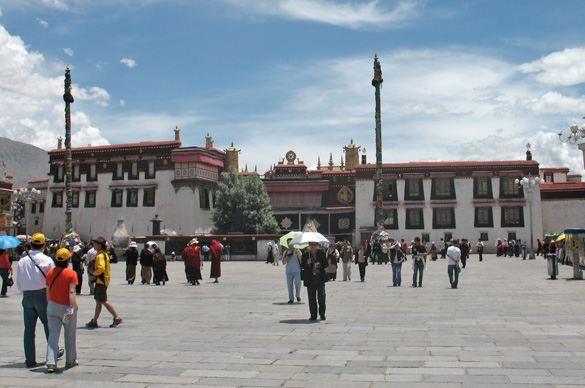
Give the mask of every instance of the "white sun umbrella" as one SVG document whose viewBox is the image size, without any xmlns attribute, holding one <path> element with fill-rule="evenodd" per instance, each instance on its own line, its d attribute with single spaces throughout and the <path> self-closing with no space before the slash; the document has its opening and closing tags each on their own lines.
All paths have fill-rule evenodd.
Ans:
<svg viewBox="0 0 585 388">
<path fill-rule="evenodd" d="M 324 236 L 320 233 L 316 232 L 302 232 L 293 237 L 291 241 L 292 244 L 307 244 L 311 242 L 325 243 L 329 243 L 329 240 Z"/>
</svg>

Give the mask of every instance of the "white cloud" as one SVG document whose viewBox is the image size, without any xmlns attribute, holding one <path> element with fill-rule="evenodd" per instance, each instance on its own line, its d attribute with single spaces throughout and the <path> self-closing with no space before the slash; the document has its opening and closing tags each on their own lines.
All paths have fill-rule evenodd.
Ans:
<svg viewBox="0 0 585 388">
<path fill-rule="evenodd" d="M 552 53 L 538 60 L 518 66 L 518 70 L 524 73 L 534 73 L 537 80 L 542 83 L 555 86 L 563 86 L 576 85 L 585 82 L 585 48 L 572 48 L 557 52 Z"/>
<path fill-rule="evenodd" d="M 63 69 L 63 64 L 51 62 L 47 63 L 43 55 L 29 50 L 20 37 L 10 35 L 3 26 L 0 26 L 0 102 L 0 135 L 15 140 L 35 145 L 45 149 L 52 149 L 56 147 L 58 138 L 64 131 L 63 74 L 62 70 L 55 76 L 47 76 L 43 74 L 56 74 L 56 69 Z M 104 105 L 109 98 L 107 91 L 98 87 L 79 87 L 74 84 L 73 94 L 78 105 L 85 100 Z M 105 141 L 97 129 L 92 132 L 85 128 L 92 128 L 88 117 L 81 111 L 75 111 L 72 122 L 73 128 L 73 143 L 77 137 L 76 132 L 87 138 L 90 131 L 96 142 Z M 82 124 L 75 120 L 81 120 Z"/>
<path fill-rule="evenodd" d="M 124 58 L 119 62 L 123 64 L 130 68 L 134 68 L 137 64 L 136 61 L 133 60 L 128 58 Z"/>
<path fill-rule="evenodd" d="M 122 99 L 120 99 L 120 105 L 124 107 L 126 106 L 126 104 L 124 100 Z"/>
<path fill-rule="evenodd" d="M 73 50 L 70 48 L 63 48 L 64 53 L 72 57 L 74 54 Z"/>
<path fill-rule="evenodd" d="M 224 0 L 245 12 L 271 16 L 279 16 L 291 19 L 317 22 L 355 29 L 386 28 L 390 28 L 406 20 L 415 17 L 422 2 L 414 0 L 399 0 L 394 7 L 390 8 L 384 3 L 378 0 L 374 0 L 367 2 L 346 1 L 342 2 L 331 0 Z"/>
<path fill-rule="evenodd" d="M 42 0 L 42 2 L 45 6 L 59 10 L 66 10 L 69 8 L 66 2 L 59 0 Z"/>
<path fill-rule="evenodd" d="M 49 24 L 48 22 L 43 20 L 39 18 L 36 19 L 43 27 L 48 28 Z"/>
</svg>

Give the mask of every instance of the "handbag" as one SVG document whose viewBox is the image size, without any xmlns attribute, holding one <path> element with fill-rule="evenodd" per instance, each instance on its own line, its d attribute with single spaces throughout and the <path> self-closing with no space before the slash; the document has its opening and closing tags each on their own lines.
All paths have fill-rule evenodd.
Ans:
<svg viewBox="0 0 585 388">
<path fill-rule="evenodd" d="M 14 282 L 12 277 L 12 273 L 10 270 L 7 281 L 7 285 L 8 287 L 12 287 L 14 284 Z"/>
</svg>

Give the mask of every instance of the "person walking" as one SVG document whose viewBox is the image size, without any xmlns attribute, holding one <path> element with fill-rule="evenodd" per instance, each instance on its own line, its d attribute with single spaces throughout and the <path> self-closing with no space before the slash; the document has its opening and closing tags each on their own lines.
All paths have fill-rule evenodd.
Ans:
<svg viewBox="0 0 585 388">
<path fill-rule="evenodd" d="M 223 248 L 216 240 L 212 240 L 210 248 L 211 256 L 211 265 L 210 278 L 215 278 L 214 283 L 219 283 L 218 279 L 221 277 L 221 260 Z"/>
<path fill-rule="evenodd" d="M 152 276 L 153 256 L 153 252 L 150 247 L 148 243 L 143 247 L 140 253 L 141 274 L 141 278 L 142 284 L 150 284 Z"/>
<path fill-rule="evenodd" d="M 109 327 L 116 327 L 123 322 L 123 319 L 119 317 L 113 305 L 108 301 L 107 294 L 107 288 L 110 282 L 110 262 L 108 254 L 105 252 L 106 246 L 106 241 L 103 237 L 99 237 L 94 240 L 94 246 L 98 253 L 95 262 L 95 268 L 92 274 L 97 277 L 95 288 L 95 295 L 96 305 L 94 317 L 86 324 L 86 327 L 98 327 L 98 319 L 101 313 L 103 305 L 108 310 L 113 317 L 113 322 Z"/>
<path fill-rule="evenodd" d="M 480 238 L 479 240 L 478 238 L 478 243 L 477 243 L 475 248 L 479 256 L 479 261 L 481 262 L 483 261 L 483 257 L 484 245 Z"/>
<path fill-rule="evenodd" d="M 79 295 L 81 294 L 81 289 L 82 289 L 84 269 L 83 264 L 83 259 L 81 255 L 81 246 L 75 245 L 72 250 L 73 250 L 70 260 L 72 265 L 72 269 L 76 272 L 77 276 L 76 294 Z"/>
<path fill-rule="evenodd" d="M 353 261 L 353 257 L 354 253 L 352 248 L 350 242 L 346 240 L 342 249 L 341 253 L 340 253 L 342 261 L 343 277 L 343 281 L 351 281 L 351 264 Z"/>
<path fill-rule="evenodd" d="M 35 233 L 31 239 L 31 250 L 25 249 L 22 256 L 18 264 L 17 275 L 17 287 L 19 291 L 23 296 L 22 303 L 24 314 L 24 349 L 26 366 L 30 368 L 38 365 L 36 360 L 35 331 L 37 320 L 38 318 L 43 325 L 46 338 L 49 339 L 49 329 L 47 317 L 46 277 L 50 270 L 55 267 L 54 261 L 48 256 L 43 253 L 45 246 L 45 236 L 41 233 Z"/>
<path fill-rule="evenodd" d="M 461 252 L 461 260 L 462 268 L 466 268 L 466 263 L 469 256 L 470 247 L 469 243 L 467 239 L 462 239 L 460 242 L 459 248 Z"/>
<path fill-rule="evenodd" d="M 274 261 L 273 265 L 274 265 L 278 266 L 280 261 L 279 245 L 279 241 L 277 240 L 275 240 L 273 244 L 273 251 Z"/>
<path fill-rule="evenodd" d="M 168 279 L 169 281 L 166 271 L 166 258 L 158 246 L 155 245 L 154 248 L 153 265 L 154 277 L 153 279 L 155 284 L 158 285 L 162 283 L 163 287 Z"/>
<path fill-rule="evenodd" d="M 224 255 L 225 261 L 230 261 L 231 247 L 229 243 L 230 242 L 226 242 L 224 246 Z"/>
<path fill-rule="evenodd" d="M 370 245 L 366 243 L 365 243 L 360 246 L 360 249 L 358 255 L 357 263 L 358 265 L 360 274 L 360 278 L 361 282 L 365 282 L 366 268 L 368 265 L 368 259 L 370 255 Z"/>
<path fill-rule="evenodd" d="M 325 269 L 329 280 L 336 281 L 337 268 L 339 257 L 339 253 L 336 248 L 335 244 L 330 244 L 327 251 L 326 256 L 328 261 L 328 265 Z"/>
<path fill-rule="evenodd" d="M 420 237 L 415 237 L 414 241 L 414 245 L 412 246 L 413 268 L 413 282 L 412 286 L 417 288 L 417 273 L 418 275 L 418 287 L 422 287 L 423 275 L 424 270 L 426 265 L 426 261 L 427 251 L 425 246 L 420 243 Z"/>
<path fill-rule="evenodd" d="M 57 250 L 55 259 L 56 267 L 50 270 L 46 279 L 46 296 L 48 301 L 47 312 L 49 331 L 49 336 L 47 345 L 46 364 L 48 373 L 53 373 L 58 371 L 57 362 L 59 355 L 59 350 L 58 346 L 62 326 L 64 329 L 66 367 L 78 366 L 76 344 L 77 312 L 78 308 L 76 302 L 76 291 L 78 283 L 78 274 L 73 270 L 67 268 L 71 257 L 70 251 L 65 248 Z"/>
<path fill-rule="evenodd" d="M 272 241 L 269 241 L 267 245 L 267 259 L 266 264 L 270 263 L 274 263 L 273 249 L 273 245 Z"/>
<path fill-rule="evenodd" d="M 301 260 L 301 267 L 304 272 L 304 284 L 307 289 L 310 314 L 309 321 L 316 321 L 318 312 L 321 320 L 326 320 L 326 297 L 325 284 L 328 279 L 325 269 L 328 263 L 325 253 L 318 248 L 318 242 L 313 241 L 309 243 L 309 250 L 303 253 Z"/>
<path fill-rule="evenodd" d="M 447 254 L 448 258 L 448 274 L 452 290 L 458 287 L 459 274 L 460 268 L 461 252 L 459 248 L 459 240 L 453 240 L 451 245 L 448 250 Z"/>
<path fill-rule="evenodd" d="M 0 275 L 2 278 L 2 286 L 0 296 L 4 297 L 7 296 L 7 291 L 9 286 L 8 283 L 12 269 L 12 264 L 11 266 L 10 258 L 7 251 L 3 249 L 0 249 Z"/>
<path fill-rule="evenodd" d="M 294 299 L 295 293 L 292 291 L 296 291 L 296 298 L 297 302 L 301 301 L 300 295 L 301 285 L 301 253 L 289 242 L 293 239 L 287 239 L 288 249 L 283 252 L 282 261 L 284 266 L 286 266 L 285 273 L 287 281 L 287 286 L 289 299 L 288 303 L 290 304 L 294 303 Z"/>
<path fill-rule="evenodd" d="M 401 275 L 402 263 L 404 262 L 405 256 L 401 248 L 400 243 L 394 242 L 393 248 L 396 252 L 392 259 L 392 264 L 391 262 L 393 274 L 393 287 L 401 287 Z"/>
<path fill-rule="evenodd" d="M 126 260 L 126 280 L 130 285 L 133 284 L 136 278 L 136 269 L 138 262 L 139 253 L 137 249 L 137 242 L 131 241 L 127 249 L 124 253 Z"/>
</svg>

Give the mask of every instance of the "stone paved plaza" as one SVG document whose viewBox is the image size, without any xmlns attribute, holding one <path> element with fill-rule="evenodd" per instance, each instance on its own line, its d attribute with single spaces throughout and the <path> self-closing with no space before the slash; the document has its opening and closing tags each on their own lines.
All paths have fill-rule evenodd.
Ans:
<svg viewBox="0 0 585 388">
<path fill-rule="evenodd" d="M 83 324 L 93 316 L 94 303 L 86 284 L 79 298 L 78 356 L 81 366 L 48 375 L 44 366 L 28 370 L 24 365 L 22 338 L 23 330 L 21 300 L 14 286 L 9 292 L 10 297 L 0 299 L 0 387 L 175 387 L 191 385 L 201 387 L 331 387 L 339 388 L 432 387 L 497 387 L 507 385 L 530 387 L 568 387 L 585 385 L 585 310 L 583 296 L 585 282 L 569 280 L 573 269 L 561 266 L 559 280 L 548 280 L 544 259 L 525 261 L 487 255 L 481 264 L 474 254 L 461 274 L 460 289 L 452 290 L 448 284 L 446 260 L 428 263 L 423 288 L 411 288 L 411 260 L 405 263 L 402 288 L 392 287 L 390 265 L 369 265 L 365 283 L 359 283 L 357 266 L 353 266 L 352 282 L 335 281 L 327 284 L 327 320 L 309 324 L 306 290 L 302 288 L 302 303 L 289 306 L 283 268 L 256 262 L 224 262 L 219 285 L 206 278 L 200 287 L 188 285 L 185 280 L 182 262 L 170 262 L 167 267 L 171 281 L 165 286 L 125 285 L 123 263 L 113 265 L 109 298 L 126 322 L 116 328 L 108 328 L 112 318 L 104 308 L 98 329 L 86 329 Z M 40 324 L 37 328 L 37 361 L 44 362 L 46 344 Z M 206 261 L 203 273 L 209 275 L 209 265 Z"/>
</svg>

